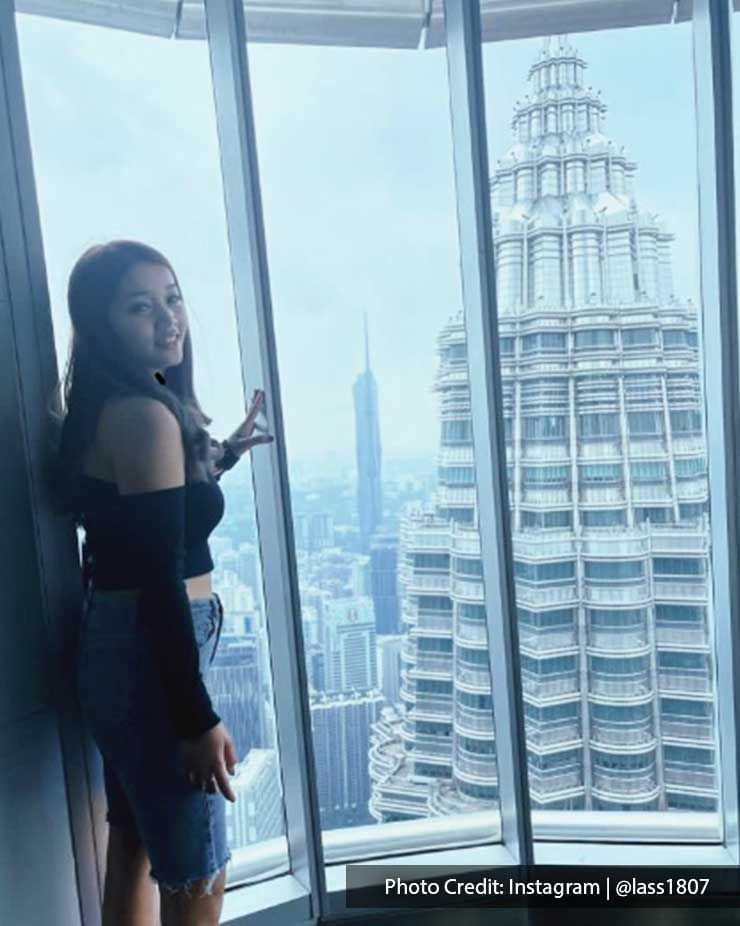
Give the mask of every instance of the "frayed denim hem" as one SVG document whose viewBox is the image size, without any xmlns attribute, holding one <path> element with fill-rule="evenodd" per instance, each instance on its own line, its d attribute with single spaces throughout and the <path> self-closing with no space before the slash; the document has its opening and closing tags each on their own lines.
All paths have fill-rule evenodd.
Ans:
<svg viewBox="0 0 740 926">
<path fill-rule="evenodd" d="M 188 896 L 194 896 L 191 892 L 192 886 L 196 883 L 205 880 L 202 891 L 198 896 L 206 896 L 212 894 L 215 881 L 221 872 L 231 859 L 231 853 L 229 852 L 224 860 L 214 871 L 203 876 L 191 878 L 179 884 L 172 884 L 162 880 L 151 870 L 149 874 L 150 880 L 157 884 L 160 890 L 164 890 L 171 895 L 183 891 Z"/>
</svg>

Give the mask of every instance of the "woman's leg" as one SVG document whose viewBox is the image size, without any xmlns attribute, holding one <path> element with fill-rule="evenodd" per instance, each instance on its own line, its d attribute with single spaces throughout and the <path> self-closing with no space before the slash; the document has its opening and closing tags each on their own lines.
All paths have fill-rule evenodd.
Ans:
<svg viewBox="0 0 740 926">
<path fill-rule="evenodd" d="M 219 873 L 212 885 L 211 893 L 204 895 L 207 879 L 196 881 L 190 886 L 189 891 L 181 890 L 171 894 L 165 887 L 160 891 L 162 916 L 162 926 L 217 926 L 221 915 L 226 878 L 225 866 Z"/>
<path fill-rule="evenodd" d="M 159 901 L 157 884 L 149 877 L 150 863 L 146 850 L 134 826 L 113 823 L 109 828 L 102 926 L 159 926 Z"/>
</svg>

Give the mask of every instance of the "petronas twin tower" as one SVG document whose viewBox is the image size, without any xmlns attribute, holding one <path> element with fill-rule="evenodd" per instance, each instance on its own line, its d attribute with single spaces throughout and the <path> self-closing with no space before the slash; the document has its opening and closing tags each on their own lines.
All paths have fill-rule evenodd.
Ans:
<svg viewBox="0 0 740 926">
<path fill-rule="evenodd" d="M 604 133 L 605 103 L 583 81 L 586 64 L 563 37 L 546 43 L 529 72 L 529 93 L 514 109 L 512 147 L 496 165 L 491 187 L 500 351 L 530 793 L 533 808 L 626 810 L 717 809 L 707 477 L 696 306 L 673 295 L 670 233 L 638 205 L 634 185 L 636 166 Z M 430 512 L 408 516 L 402 527 L 399 574 L 404 629 L 401 704 L 376 726 L 370 758 L 371 812 L 380 822 L 491 808 L 498 796 L 485 611 L 497 605 L 483 590 L 464 326 L 461 314 L 440 332 L 438 377 L 441 416 L 438 485 Z"/>
</svg>

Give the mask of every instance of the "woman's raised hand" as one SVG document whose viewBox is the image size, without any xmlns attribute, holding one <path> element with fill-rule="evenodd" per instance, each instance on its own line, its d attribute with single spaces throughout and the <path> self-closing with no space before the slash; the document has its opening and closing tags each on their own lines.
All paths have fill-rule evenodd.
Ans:
<svg viewBox="0 0 740 926">
<path fill-rule="evenodd" d="M 264 390 L 255 389 L 245 420 L 239 426 L 228 439 L 228 444 L 236 454 L 240 456 L 257 444 L 273 442 L 275 438 L 257 424 L 257 419 L 264 406 L 265 395 Z M 253 436 L 254 430 L 264 430 L 264 433 Z"/>
</svg>

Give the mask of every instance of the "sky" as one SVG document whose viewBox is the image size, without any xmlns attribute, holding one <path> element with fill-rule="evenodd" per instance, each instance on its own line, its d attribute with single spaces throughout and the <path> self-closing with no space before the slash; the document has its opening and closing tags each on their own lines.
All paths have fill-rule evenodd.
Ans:
<svg viewBox="0 0 740 926">
<path fill-rule="evenodd" d="M 432 388 L 437 364 L 436 339 L 445 322 L 462 307 L 445 49 L 401 50 L 253 44 L 248 49 L 288 459 L 319 468 L 332 459 L 352 463 L 354 452 L 352 384 L 364 365 L 363 312 L 368 314 L 371 363 L 378 385 L 383 457 L 435 457 L 439 432 L 437 398 Z M 244 411 L 217 140 L 207 49 L 203 42 L 178 41 L 17 14 L 19 41 L 59 363 L 65 363 L 69 334 L 65 285 L 74 262 L 88 245 L 124 236 L 150 243 L 168 255 L 180 279 L 191 324 L 197 392 L 218 436 L 227 436 L 242 419 Z M 673 233 L 675 294 L 698 301 L 697 197 L 690 24 L 679 24 L 570 36 L 588 65 L 587 79 L 608 105 L 605 133 L 638 163 L 637 190 L 640 207 L 659 214 Z M 484 73 L 490 165 L 510 146 L 512 106 L 524 94 L 528 67 L 540 51 L 541 38 L 484 45 Z"/>
</svg>

